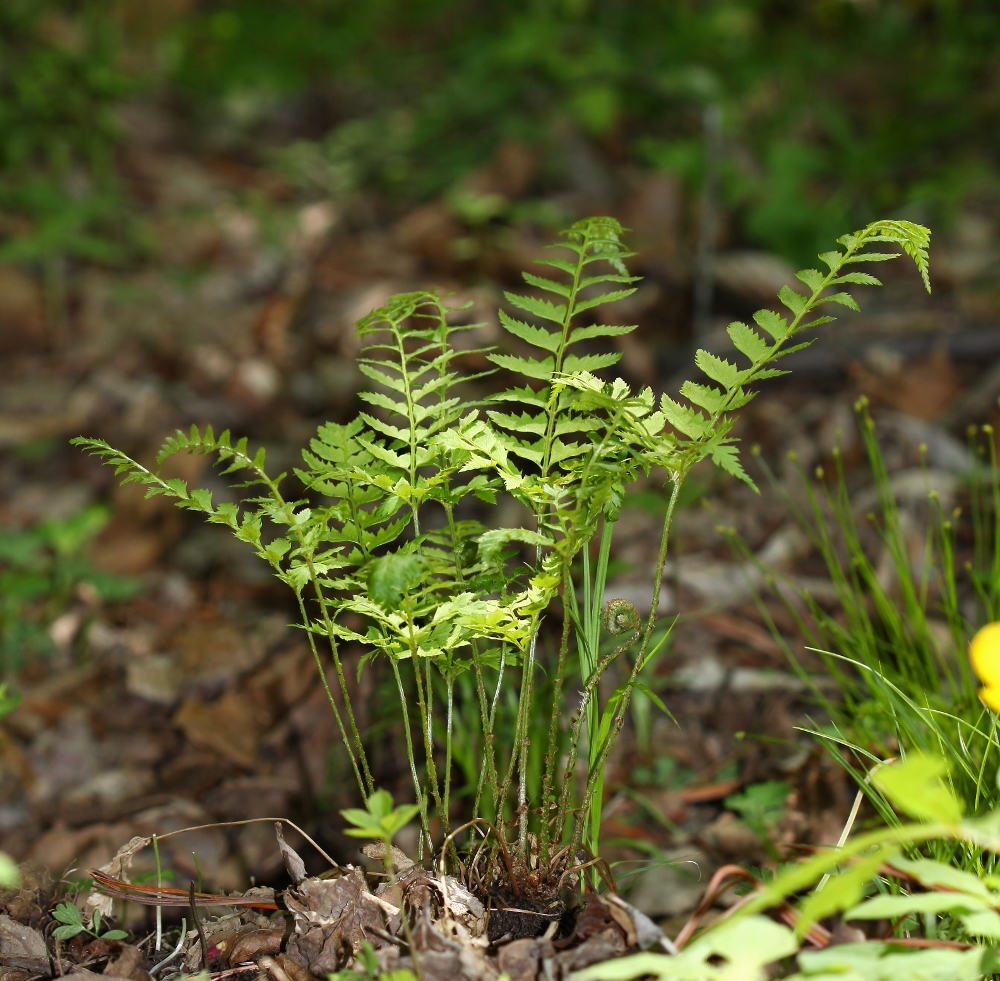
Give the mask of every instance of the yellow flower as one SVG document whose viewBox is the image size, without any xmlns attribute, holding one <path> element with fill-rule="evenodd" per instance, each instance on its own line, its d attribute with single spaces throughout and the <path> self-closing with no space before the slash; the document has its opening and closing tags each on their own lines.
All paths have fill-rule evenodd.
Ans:
<svg viewBox="0 0 1000 981">
<path fill-rule="evenodd" d="M 992 622 L 980 629 L 973 638 L 970 644 L 969 655 L 972 666 L 976 674 L 985 685 L 979 692 L 980 699 L 994 711 L 1000 712 L 1000 622 Z"/>
</svg>

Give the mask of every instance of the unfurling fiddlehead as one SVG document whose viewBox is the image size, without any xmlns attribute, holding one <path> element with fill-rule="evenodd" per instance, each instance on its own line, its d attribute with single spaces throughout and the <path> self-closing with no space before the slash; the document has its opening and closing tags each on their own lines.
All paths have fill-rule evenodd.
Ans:
<svg viewBox="0 0 1000 981">
<path fill-rule="evenodd" d="M 620 598 L 616 598 L 609 601 L 605 606 L 603 613 L 603 624 L 606 631 L 613 636 L 617 636 L 628 631 L 638 631 L 642 629 L 642 619 L 636 608 L 630 601 Z"/>
</svg>

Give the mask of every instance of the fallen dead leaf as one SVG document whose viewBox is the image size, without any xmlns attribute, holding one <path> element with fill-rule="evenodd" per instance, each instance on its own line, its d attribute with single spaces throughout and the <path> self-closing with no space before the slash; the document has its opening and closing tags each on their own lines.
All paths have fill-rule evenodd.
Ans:
<svg viewBox="0 0 1000 981">
<path fill-rule="evenodd" d="M 283 925 L 270 929 L 252 929 L 239 934 L 234 940 L 230 949 L 229 962 L 232 966 L 255 960 L 262 955 L 273 955 L 279 953 L 285 931 Z"/>
<path fill-rule="evenodd" d="M 550 941 L 545 939 L 521 938 L 506 944 L 499 949 L 498 963 L 501 970 L 509 975 L 512 981 L 534 981 L 538 976 L 543 958 L 552 958 L 555 954 L 555 950 Z"/>
<path fill-rule="evenodd" d="M 398 925 L 398 911 L 390 904 L 377 899 L 369 892 L 363 875 L 359 869 L 351 869 L 347 874 L 335 879 L 308 878 L 285 894 L 286 906 L 293 915 L 295 932 L 285 951 L 289 957 L 319 977 L 343 968 L 355 956 L 363 941 L 367 940 L 377 947 L 383 945 L 376 932 L 394 932 Z"/>
<path fill-rule="evenodd" d="M 103 975 L 125 978 L 129 981 L 151 981 L 151 975 L 141 967 L 145 959 L 142 952 L 136 946 L 121 944 L 116 955 L 109 959 L 104 971 Z"/>
<path fill-rule="evenodd" d="M 32 973 L 46 976 L 50 975 L 50 962 L 44 938 L 40 932 L 29 926 L 17 922 L 4 913 L 0 918 L 0 960 L 5 966 L 24 969 Z"/>
<path fill-rule="evenodd" d="M 184 701 L 175 715 L 173 721 L 193 743 L 206 746 L 241 767 L 252 769 L 256 763 L 261 727 L 256 708 L 242 692 L 229 689 L 218 700 L 211 702 L 191 698 Z"/>
</svg>

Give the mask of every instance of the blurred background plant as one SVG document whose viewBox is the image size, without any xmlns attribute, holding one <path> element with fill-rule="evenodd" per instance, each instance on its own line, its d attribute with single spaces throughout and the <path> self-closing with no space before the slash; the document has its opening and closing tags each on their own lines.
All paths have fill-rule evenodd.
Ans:
<svg viewBox="0 0 1000 981">
<path fill-rule="evenodd" d="M 0 8 L 0 211 L 0 260 L 37 264 L 43 272 L 49 320 L 59 330 L 65 317 L 67 261 L 121 262 L 136 245 L 128 217 L 116 153 L 121 128 L 114 110 L 135 85 L 118 64 L 118 29 L 111 4 L 103 0 L 78 2 L 11 0 Z"/>
<path fill-rule="evenodd" d="M 68 609 L 77 598 L 91 608 L 101 603 L 127 599 L 141 591 L 143 585 L 139 581 L 106 573 L 95 568 L 85 559 L 86 548 L 107 524 L 109 513 L 103 506 L 92 506 L 61 520 L 48 520 L 24 530 L 0 530 L 0 676 L 8 676 L 17 671 L 30 657 L 51 652 L 74 635 L 81 625 L 82 618 Z M 0 692 L 0 715 L 6 703 L 4 695 Z M 66 617 L 61 628 L 57 625 L 61 617 Z"/>
<path fill-rule="evenodd" d="M 359 5 L 327 0 L 287 4 L 264 0 L 148 4 L 134 0 L 10 0 L 0 13 L 0 156 L 6 256 L 37 262 L 53 255 L 115 261 L 127 254 L 117 107 L 139 90 L 152 93 L 198 122 L 212 145 L 279 157 L 294 180 L 337 197 L 374 188 L 412 202 L 438 194 L 490 158 L 501 141 L 515 139 L 541 150 L 547 178 L 601 191 L 605 158 L 668 172 L 697 189 L 709 171 L 719 171 L 722 196 L 745 240 L 800 262 L 837 233 L 886 210 L 918 209 L 921 220 L 949 215 L 973 190 L 994 189 L 990 168 L 1000 131 L 992 85 L 1000 12 L 990 0 L 885 0 L 875 3 L 832 0 L 792 5 L 766 0 L 598 3 L 587 0 L 517 0 L 500 6 L 467 0 L 385 0 Z"/>
</svg>

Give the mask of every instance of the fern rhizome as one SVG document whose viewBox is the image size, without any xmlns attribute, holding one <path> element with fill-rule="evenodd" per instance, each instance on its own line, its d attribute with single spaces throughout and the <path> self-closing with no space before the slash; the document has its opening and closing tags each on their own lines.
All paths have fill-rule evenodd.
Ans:
<svg viewBox="0 0 1000 981">
<path fill-rule="evenodd" d="M 393 676 L 415 798 L 420 806 L 422 855 L 444 839 L 448 861 L 457 862 L 463 832 L 480 885 L 521 894 L 530 869 L 536 893 L 541 880 L 552 900 L 584 865 L 603 874 L 598 852 L 604 765 L 623 724 L 643 667 L 655 652 L 654 627 L 671 523 L 682 484 L 694 465 L 706 458 L 746 482 L 731 429 L 735 412 L 754 397 L 748 385 L 784 373 L 775 362 L 803 346 L 802 332 L 834 318 L 817 314 L 831 303 L 858 309 L 846 286 L 880 284 L 856 265 L 895 258 L 878 247 L 894 244 L 914 260 L 928 290 L 927 229 L 904 221 L 880 221 L 839 240 L 842 249 L 819 256 L 829 271 L 806 270 L 797 274 L 807 293 L 784 287 L 778 297 L 787 314 L 761 309 L 753 326 L 734 322 L 727 330 L 743 364 L 700 349 L 694 359 L 708 381 L 683 383 L 680 400 L 595 375 L 615 366 L 620 354 L 593 352 L 593 344 L 633 330 L 593 322 L 596 311 L 635 292 L 620 225 L 612 218 L 590 218 L 574 224 L 541 263 L 550 276 L 524 275 L 529 292 L 504 295 L 514 313 L 499 312 L 516 353 L 485 353 L 514 383 L 482 403 L 467 400 L 459 358 L 469 350 L 455 345 L 454 311 L 431 291 L 397 295 L 359 322 L 366 407 L 350 424 L 325 423 L 304 452 L 295 500 L 282 493 L 287 474 L 269 475 L 263 453 L 205 427 L 166 440 L 156 466 L 178 452 L 213 454 L 227 473 L 241 473 L 259 496 L 215 506 L 211 493 L 153 473 L 97 438 L 73 440 L 114 466 L 117 474 L 225 526 L 255 551 L 291 589 L 325 685 L 324 661 L 332 658 L 338 691 L 326 690 L 361 795 L 368 799 L 377 789 L 345 679 L 344 652 L 362 650 L 358 672 L 384 657 Z M 604 596 L 613 529 L 631 481 L 650 471 L 662 474 L 668 497 L 648 613 Z M 531 515 L 523 527 L 492 526 L 480 518 L 505 497 L 514 499 Z M 618 687 L 600 704 L 598 682 L 614 666 Z M 460 804 L 452 786 L 455 771 L 467 778 Z M 546 617 L 560 626 L 542 633 Z"/>
</svg>

